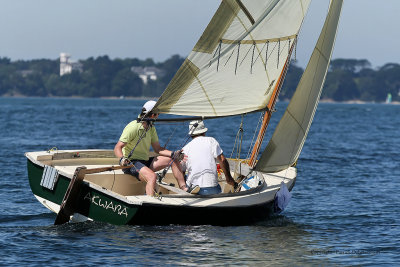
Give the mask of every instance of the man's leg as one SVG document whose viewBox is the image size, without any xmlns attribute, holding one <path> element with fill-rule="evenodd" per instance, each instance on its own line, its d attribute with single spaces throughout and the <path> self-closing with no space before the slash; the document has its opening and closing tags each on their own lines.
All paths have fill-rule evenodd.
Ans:
<svg viewBox="0 0 400 267">
<path fill-rule="evenodd" d="M 186 191 L 187 191 L 187 188 L 186 183 L 184 179 L 183 173 L 179 164 L 175 161 L 172 164 L 172 171 L 178 183 L 179 187 L 180 188 Z M 171 158 L 162 156 L 159 156 L 154 158 L 153 162 L 151 163 L 150 168 L 154 171 L 158 171 L 166 167 L 170 164 L 171 160 Z"/>
<path fill-rule="evenodd" d="M 154 196 L 155 191 L 156 179 L 156 174 L 149 168 L 144 166 L 144 167 L 141 168 L 139 172 L 139 179 L 144 180 L 146 183 L 146 195 L 153 196 Z"/>
<path fill-rule="evenodd" d="M 141 162 L 139 161 L 135 161 L 131 163 L 133 163 L 133 167 L 132 167 L 128 169 L 123 169 L 123 173 L 128 173 L 138 178 L 138 179 L 146 182 L 146 195 L 153 196 L 155 191 L 156 178 L 156 174 L 149 168 Z"/>
</svg>

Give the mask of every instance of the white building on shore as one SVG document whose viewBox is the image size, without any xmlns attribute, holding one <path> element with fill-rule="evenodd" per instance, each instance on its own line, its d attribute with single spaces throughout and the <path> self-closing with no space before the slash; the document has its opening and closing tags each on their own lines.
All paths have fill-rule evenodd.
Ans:
<svg viewBox="0 0 400 267">
<path fill-rule="evenodd" d="M 72 72 L 74 70 L 82 71 L 82 65 L 80 62 L 76 62 L 70 59 L 71 57 L 72 56 L 66 53 L 60 53 L 60 76 L 63 76 L 64 74 L 68 74 Z"/>
<path fill-rule="evenodd" d="M 153 80 L 154 81 L 166 74 L 165 73 L 164 71 L 158 68 L 154 67 L 147 67 L 133 66 L 135 67 L 131 67 L 131 71 L 137 74 L 138 74 L 139 78 L 141 78 L 144 84 L 147 84 L 149 80 Z"/>
</svg>

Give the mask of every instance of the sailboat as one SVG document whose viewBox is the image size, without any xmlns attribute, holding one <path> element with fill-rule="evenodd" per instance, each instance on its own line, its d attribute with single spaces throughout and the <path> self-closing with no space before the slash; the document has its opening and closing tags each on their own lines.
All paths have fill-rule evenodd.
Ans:
<svg viewBox="0 0 400 267">
<path fill-rule="evenodd" d="M 392 97 L 391 93 L 388 93 L 387 96 L 385 103 L 388 104 L 390 104 L 392 101 Z"/>
<path fill-rule="evenodd" d="M 250 157 L 245 159 L 228 159 L 233 177 L 243 177 L 241 190 L 236 191 L 221 179 L 222 194 L 203 196 L 190 194 L 179 189 L 171 171 L 158 183 L 156 197 L 144 195 L 145 183 L 123 173 L 112 150 L 58 150 L 26 152 L 29 182 L 32 192 L 39 202 L 57 214 L 55 224 L 77 221 L 93 220 L 115 224 L 215 224 L 222 225 L 250 223 L 268 217 L 277 205 L 278 195 L 289 196 L 281 193 L 292 190 L 296 180 L 296 164 L 305 141 L 318 104 L 333 50 L 343 0 L 331 0 L 325 22 L 312 55 L 296 90 L 264 151 L 260 154 L 261 146 L 292 56 L 295 52 L 299 33 L 311 0 L 223 0 L 200 38 L 155 105 L 155 112 L 176 115 L 187 119 L 195 117 L 203 119 L 220 118 L 262 111 L 263 120 Z"/>
</svg>

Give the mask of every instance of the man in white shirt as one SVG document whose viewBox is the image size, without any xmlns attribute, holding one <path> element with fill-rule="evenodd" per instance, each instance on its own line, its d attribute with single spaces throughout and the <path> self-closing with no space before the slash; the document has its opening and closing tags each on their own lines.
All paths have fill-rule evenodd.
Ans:
<svg viewBox="0 0 400 267">
<path fill-rule="evenodd" d="M 212 137 L 206 137 L 205 134 L 208 130 L 205 126 L 203 121 L 192 121 L 189 125 L 189 135 L 192 137 L 192 141 L 182 148 L 183 152 L 187 157 L 186 168 L 188 172 L 186 183 L 190 187 L 200 186 L 199 195 L 208 195 L 221 193 L 221 188 L 218 183 L 217 162 L 218 162 L 225 175 L 227 183 L 237 188 L 237 184 L 232 177 L 229 169 L 229 165 L 217 140 Z"/>
</svg>

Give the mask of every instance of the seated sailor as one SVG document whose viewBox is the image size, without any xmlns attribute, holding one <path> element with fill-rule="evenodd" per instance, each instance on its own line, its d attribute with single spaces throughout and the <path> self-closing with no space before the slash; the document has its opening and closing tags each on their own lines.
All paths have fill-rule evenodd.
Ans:
<svg viewBox="0 0 400 267">
<path fill-rule="evenodd" d="M 123 169 L 124 173 L 130 174 L 138 178 L 147 182 L 146 187 L 146 195 L 154 196 L 157 176 L 155 172 L 165 168 L 170 165 L 172 167 L 172 171 L 179 185 L 182 190 L 191 192 L 189 188 L 186 186 L 182 171 L 180 168 L 179 159 L 174 157 L 175 153 L 180 153 L 180 151 L 170 151 L 161 147 L 159 143 L 158 137 L 155 126 L 151 122 L 145 119 L 157 119 L 158 115 L 157 113 L 153 113 L 152 110 L 157 102 L 154 101 L 147 101 L 144 105 L 139 118 L 132 121 L 125 127 L 119 139 L 114 148 L 115 155 L 120 158 L 120 165 L 125 166 L 133 166 L 129 168 Z M 159 154 L 157 157 L 149 157 L 150 146 L 152 146 L 155 152 Z"/>
<path fill-rule="evenodd" d="M 208 195 L 221 193 L 221 188 L 218 182 L 217 166 L 217 162 L 219 163 L 225 175 L 227 183 L 237 188 L 237 184 L 232 177 L 230 172 L 229 165 L 217 140 L 212 137 L 206 137 L 205 135 L 208 129 L 205 126 L 203 121 L 192 121 L 189 125 L 189 134 L 193 139 L 186 145 L 182 149 L 184 154 L 187 155 L 187 160 L 185 164 L 188 174 L 186 184 L 190 187 L 200 186 L 199 195 Z"/>
</svg>

